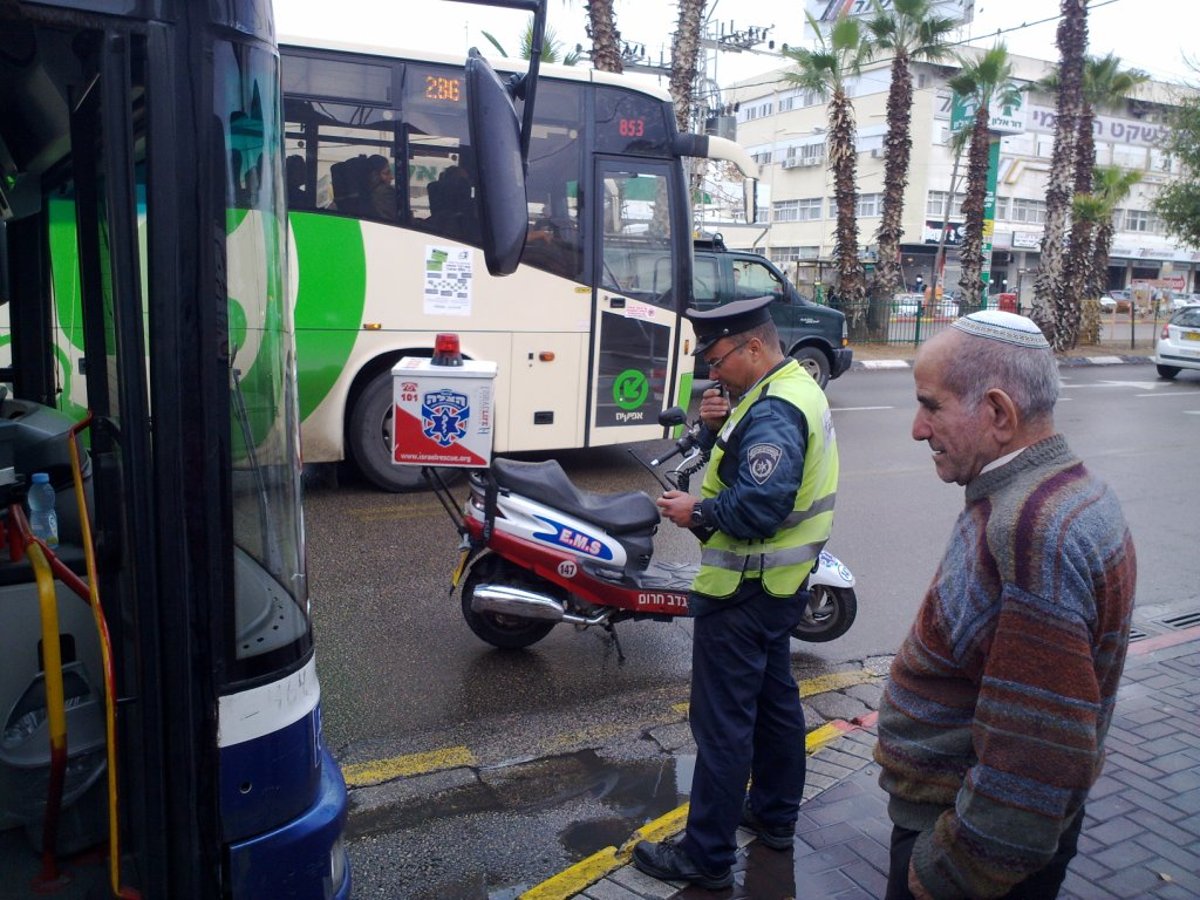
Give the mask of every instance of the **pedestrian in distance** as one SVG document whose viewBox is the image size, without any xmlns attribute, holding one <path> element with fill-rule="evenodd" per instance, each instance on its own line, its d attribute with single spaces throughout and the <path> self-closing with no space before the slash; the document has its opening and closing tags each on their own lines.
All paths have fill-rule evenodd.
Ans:
<svg viewBox="0 0 1200 900">
<path fill-rule="evenodd" d="M 911 436 L 929 444 L 938 477 L 965 487 L 965 506 L 909 633 L 894 659 L 879 713 L 876 755 L 893 825 L 887 898 L 1054 898 L 1076 851 L 1088 791 L 1099 775 L 1128 643 L 1137 572 L 1133 542 L 1116 496 L 1071 452 L 1052 415 L 1059 390 L 1057 362 L 1044 336 L 1030 319 L 1008 312 L 986 310 L 959 319 L 920 350 L 914 366 L 917 405 Z"/>
<path fill-rule="evenodd" d="M 705 428 L 701 444 L 712 452 L 698 499 L 679 491 L 667 491 L 656 501 L 663 517 L 696 533 L 701 540 L 701 565 L 689 595 L 689 612 L 694 617 L 690 722 L 697 749 L 687 824 L 682 838 L 674 842 L 639 842 L 632 859 L 638 869 L 662 880 L 683 880 L 714 890 L 731 885 L 739 822 L 774 850 L 791 849 L 805 778 L 805 725 L 790 656 L 790 634 L 799 622 L 807 595 L 801 589 L 831 531 L 839 459 L 829 406 L 822 391 L 796 361 L 784 356 L 768 308 L 770 296 L 736 301 L 710 310 L 689 312 L 697 334 L 695 354 L 705 356 L 712 376 L 737 399 L 733 406 L 719 388 L 708 388 L 698 409 Z"/>
</svg>

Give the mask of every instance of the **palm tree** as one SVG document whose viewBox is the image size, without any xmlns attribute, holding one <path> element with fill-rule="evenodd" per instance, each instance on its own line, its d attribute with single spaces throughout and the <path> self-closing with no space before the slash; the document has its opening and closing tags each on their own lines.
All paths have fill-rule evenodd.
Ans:
<svg viewBox="0 0 1200 900">
<path fill-rule="evenodd" d="M 679 12 L 676 30 L 672 40 L 671 69 L 669 88 L 675 107 L 676 118 L 679 131 L 685 133 L 691 130 L 692 98 L 700 46 L 700 35 L 706 0 L 679 0 Z"/>
<path fill-rule="evenodd" d="M 1074 346 L 1076 342 L 1075 330 L 1080 320 L 1082 300 L 1090 295 L 1087 277 L 1093 263 L 1094 231 L 1101 219 L 1092 219 L 1092 207 L 1087 200 L 1080 205 L 1080 198 L 1091 196 L 1095 163 L 1094 126 L 1096 110 L 1114 106 L 1123 101 L 1132 90 L 1149 79 L 1147 74 L 1138 70 L 1122 70 L 1119 58 L 1110 53 L 1103 57 L 1087 56 L 1084 62 L 1082 86 L 1082 106 L 1078 121 L 1074 184 L 1075 199 L 1072 210 L 1081 214 L 1073 215 L 1065 265 L 1064 286 L 1067 300 L 1059 326 L 1064 329 L 1063 346 Z M 1042 89 L 1056 91 L 1061 87 L 1057 71 L 1039 84 Z"/>
<path fill-rule="evenodd" d="M 623 67 L 620 43 L 620 33 L 616 26 L 615 14 L 613 6 L 614 0 L 585 0 L 584 6 L 588 16 L 587 34 L 593 42 L 592 57 L 593 66 L 598 70 L 619 73 L 623 72 Z"/>
<path fill-rule="evenodd" d="M 1046 220 L 1039 267 L 1035 277 L 1033 316 L 1057 351 L 1063 349 L 1073 338 L 1070 322 L 1077 321 L 1078 309 L 1073 310 L 1064 275 L 1065 239 L 1073 192 L 1078 139 L 1078 120 L 1083 104 L 1083 63 L 1087 45 L 1087 0 L 1061 0 L 1061 15 L 1057 32 L 1057 44 L 1060 52 L 1059 83 L 1055 137 L 1048 182 Z M 1061 338 L 1056 334 L 1060 323 L 1066 328 Z"/>
<path fill-rule="evenodd" d="M 1019 98 L 1018 89 L 1011 83 L 1012 67 L 1005 45 L 1001 42 L 974 61 L 960 57 L 961 72 L 946 81 L 951 91 L 975 105 L 968 155 L 967 185 L 962 209 L 965 222 L 963 244 L 960 249 L 962 304 L 965 309 L 981 307 L 983 298 L 982 259 L 983 220 L 987 189 L 990 138 L 989 123 L 993 104 L 1014 105 Z"/>
<path fill-rule="evenodd" d="M 944 266 L 945 249 L 950 229 L 950 220 L 954 198 L 958 192 L 959 171 L 964 150 L 968 147 L 972 132 L 971 129 L 961 128 L 950 135 L 948 145 L 954 160 L 951 172 L 949 188 L 943 209 L 942 226 L 939 242 L 935 257 L 930 285 L 930 297 L 936 299 L 938 286 Z"/>
<path fill-rule="evenodd" d="M 1101 166 L 1094 169 L 1092 194 L 1103 202 L 1103 213 L 1096 226 L 1092 250 L 1092 258 L 1087 275 L 1088 296 L 1097 297 L 1104 293 L 1107 283 L 1107 269 L 1115 228 L 1113 217 L 1116 210 L 1128 196 L 1133 188 L 1141 179 L 1141 173 L 1135 170 L 1124 170 L 1117 166 Z"/>
<path fill-rule="evenodd" d="M 874 15 L 867 25 L 876 50 L 892 52 L 891 76 L 887 105 L 887 131 L 885 139 L 884 186 L 880 225 L 877 230 L 878 256 L 872 293 L 876 303 L 888 303 L 901 286 L 899 255 L 905 189 L 908 182 L 912 143 L 911 130 L 911 114 L 913 95 L 912 63 L 922 61 L 938 62 L 948 56 L 947 38 L 957 26 L 955 19 L 936 15 L 931 0 L 894 0 L 887 9 L 875 0 Z"/>
<path fill-rule="evenodd" d="M 856 128 L 853 104 L 847 92 L 847 80 L 859 74 L 870 49 L 869 44 L 863 40 L 858 21 L 842 13 L 826 35 L 812 14 L 807 14 L 809 24 L 817 36 L 816 48 L 812 49 L 786 49 L 783 54 L 796 62 L 796 70 L 785 74 L 786 80 L 828 99 L 828 129 L 827 151 L 834 178 L 834 195 L 837 213 L 834 247 L 835 264 L 838 274 L 837 290 L 852 338 L 865 338 L 867 329 L 865 275 L 859 256 L 856 211 L 858 197 L 856 182 Z"/>
<path fill-rule="evenodd" d="M 572 66 L 577 65 L 580 55 L 574 50 L 563 52 L 563 45 L 553 28 L 545 27 L 540 59 L 544 63 Z M 531 58 L 533 50 L 533 33 L 534 23 L 532 16 L 520 38 L 518 58 L 527 60 Z M 487 31 L 481 32 L 503 58 L 508 58 L 508 53 L 496 37 Z"/>
</svg>

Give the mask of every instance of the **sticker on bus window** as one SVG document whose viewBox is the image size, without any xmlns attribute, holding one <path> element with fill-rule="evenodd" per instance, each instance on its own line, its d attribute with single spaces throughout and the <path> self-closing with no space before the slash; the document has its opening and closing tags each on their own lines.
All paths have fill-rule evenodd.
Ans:
<svg viewBox="0 0 1200 900">
<path fill-rule="evenodd" d="M 473 275 L 473 251 L 468 248 L 440 247 L 433 245 L 426 245 L 424 280 L 424 314 L 429 315 L 444 315 L 471 316 L 472 296 L 471 291 Z"/>
</svg>

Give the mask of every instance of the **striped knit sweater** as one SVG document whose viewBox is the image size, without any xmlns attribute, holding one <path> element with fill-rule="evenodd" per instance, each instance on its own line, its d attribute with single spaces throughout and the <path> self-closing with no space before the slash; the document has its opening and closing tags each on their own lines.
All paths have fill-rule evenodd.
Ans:
<svg viewBox="0 0 1200 900">
<path fill-rule="evenodd" d="M 894 660 L 880 712 L 875 757 L 882 767 L 879 784 L 890 794 L 889 812 L 895 824 L 919 832 L 911 865 L 925 893 L 935 898 L 998 897 L 1052 859 L 1059 837 L 1083 803 L 1103 764 L 1102 744 L 1110 723 L 1126 652 L 1136 577 L 1135 548 L 1116 497 L 1072 453 L 1058 434 L 1029 447 L 1010 462 L 975 478 L 966 488 L 966 505 L 912 628 Z"/>
</svg>

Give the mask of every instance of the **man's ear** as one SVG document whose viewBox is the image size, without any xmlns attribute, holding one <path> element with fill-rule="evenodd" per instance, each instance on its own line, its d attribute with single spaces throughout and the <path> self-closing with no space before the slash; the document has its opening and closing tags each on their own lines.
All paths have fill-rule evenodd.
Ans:
<svg viewBox="0 0 1200 900">
<path fill-rule="evenodd" d="M 983 402 L 988 412 L 990 426 L 996 439 L 1002 444 L 1006 444 L 1014 438 L 1021 426 L 1019 412 L 1012 398 L 1004 391 L 998 388 L 992 388 L 987 391 L 984 397 Z"/>
</svg>

